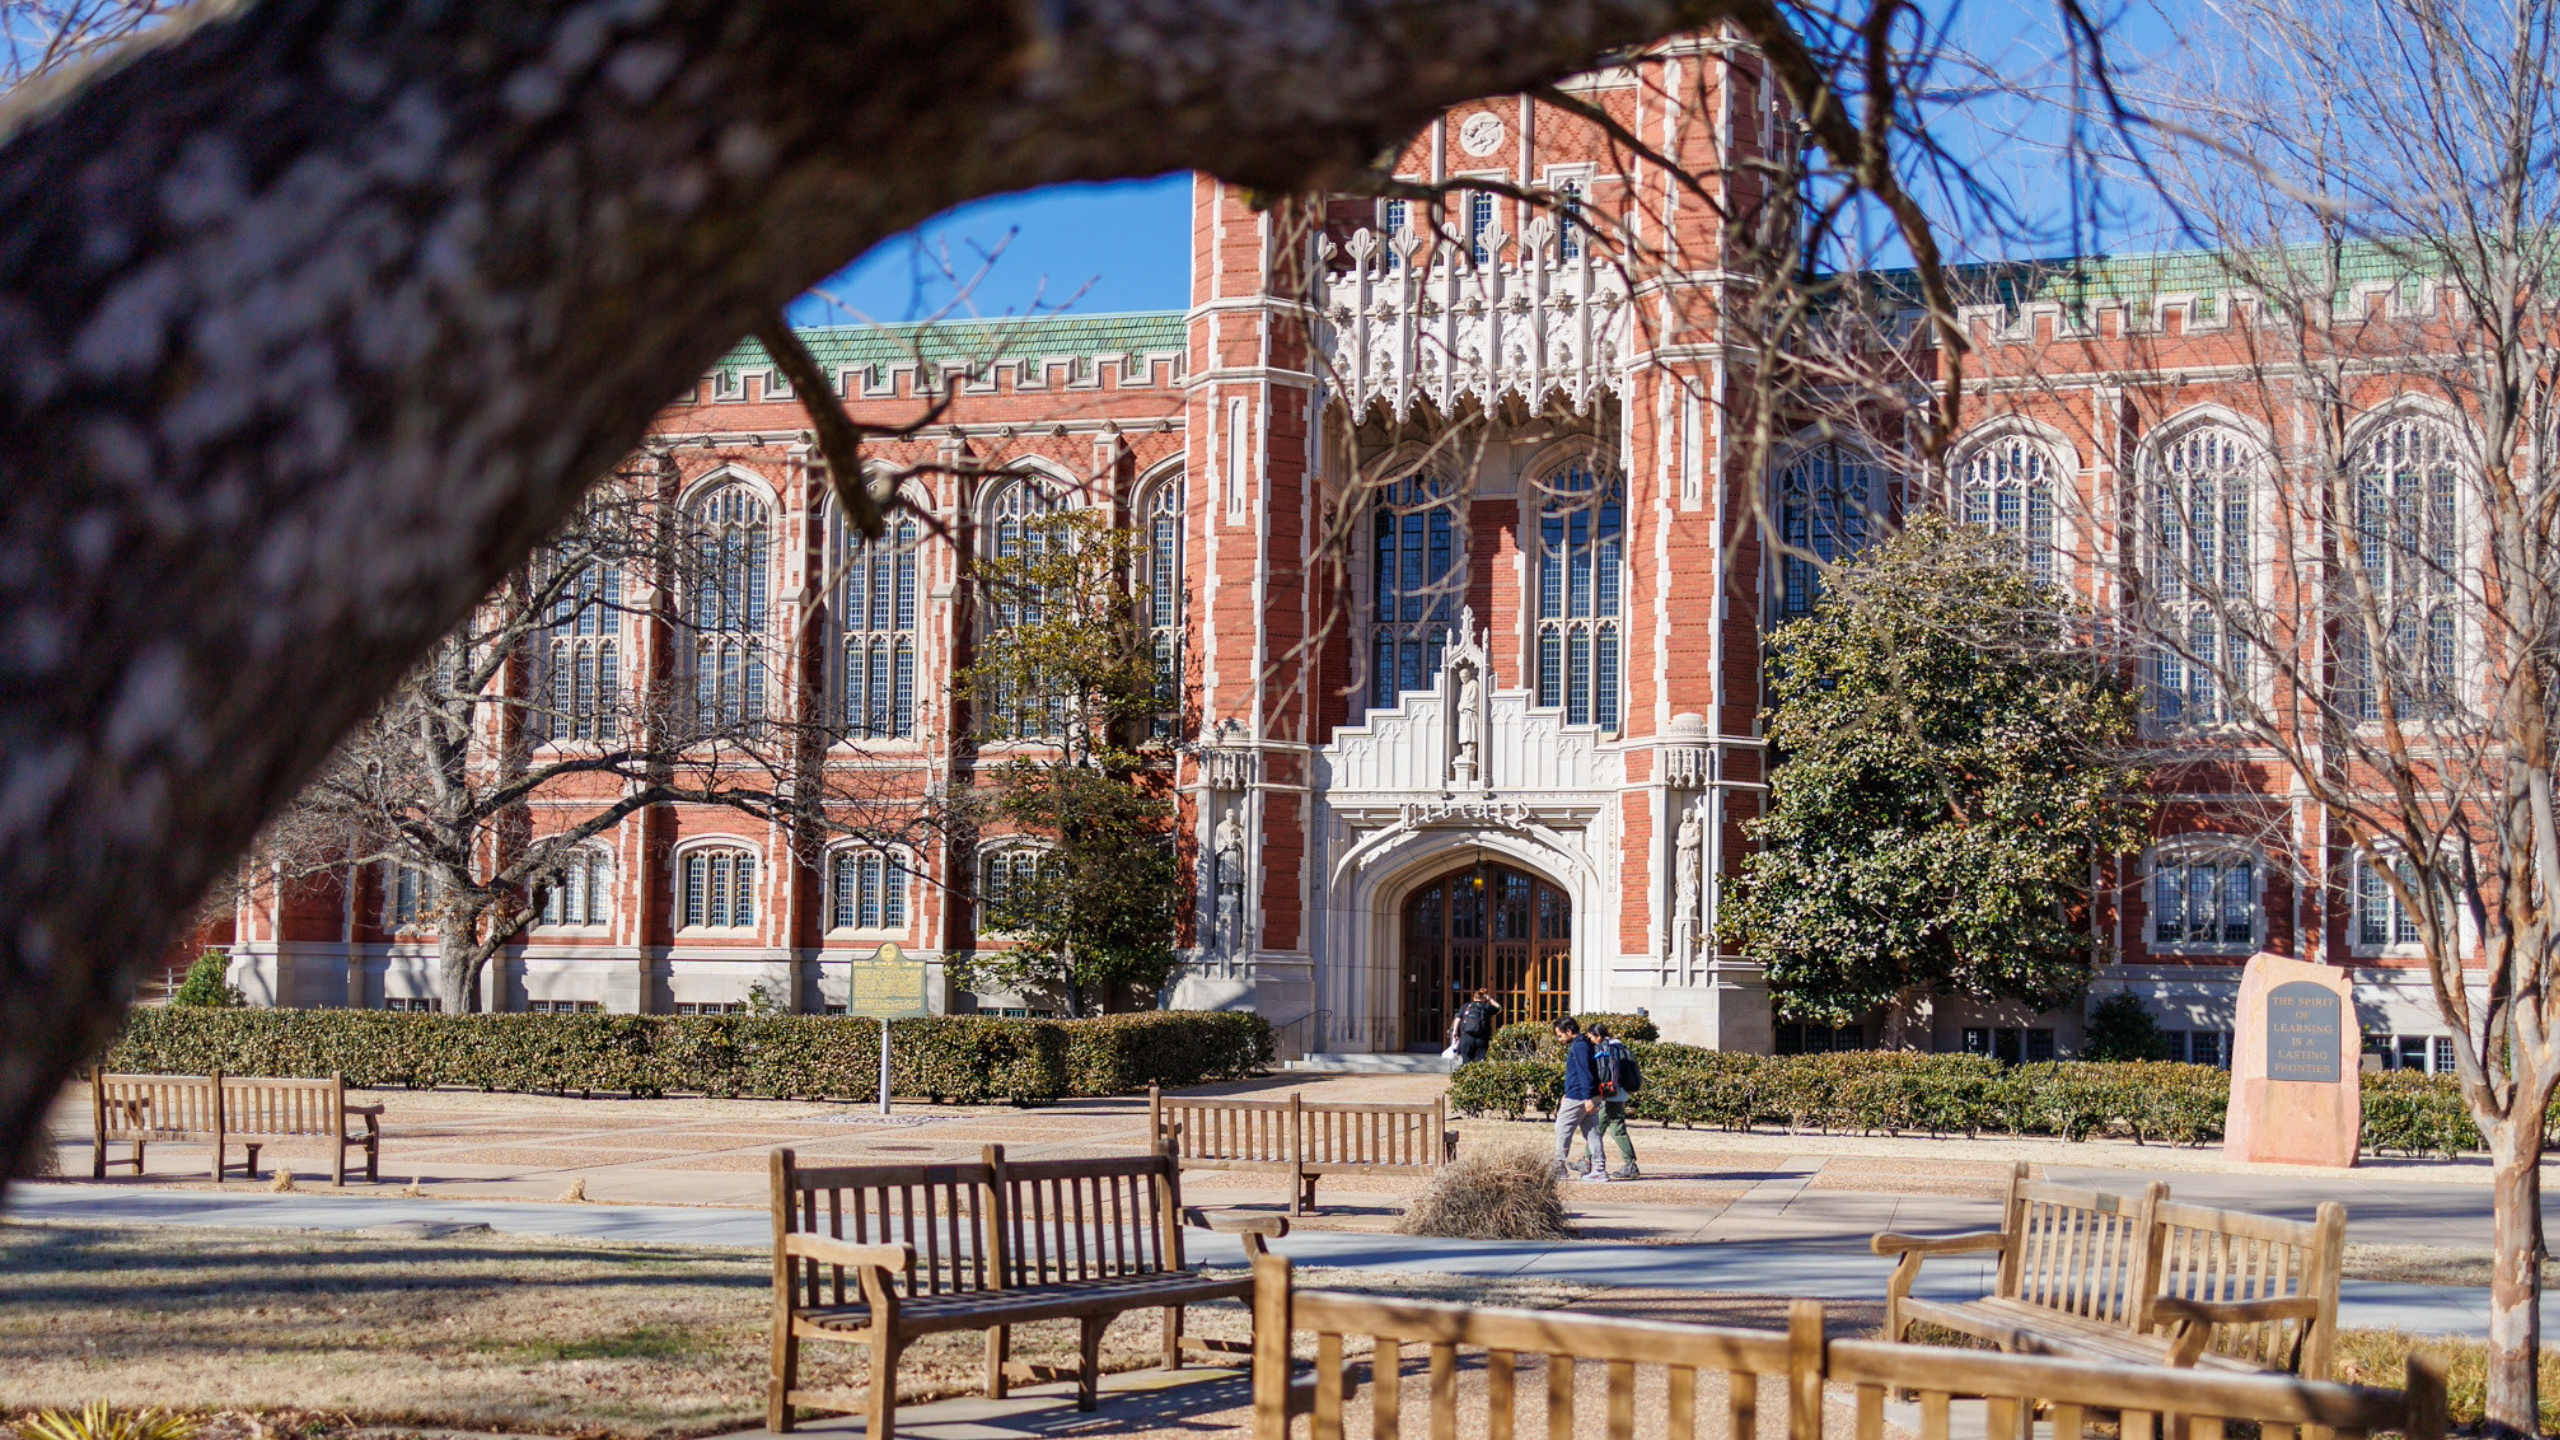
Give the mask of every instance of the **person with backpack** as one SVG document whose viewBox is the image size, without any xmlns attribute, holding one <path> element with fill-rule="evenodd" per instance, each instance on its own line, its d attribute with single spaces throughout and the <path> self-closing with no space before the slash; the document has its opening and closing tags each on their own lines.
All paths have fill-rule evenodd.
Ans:
<svg viewBox="0 0 2560 1440">
<path fill-rule="evenodd" d="M 1556 1162 L 1559 1178 L 1603 1182 L 1610 1178 L 1603 1163 L 1599 1128 L 1601 1117 L 1598 1083 L 1594 1067 L 1595 1048 L 1583 1034 L 1575 1018 L 1567 1014 L 1554 1021 L 1554 1034 L 1566 1047 L 1563 1092 L 1556 1115 Z M 1587 1173 L 1576 1175 L 1570 1164 L 1575 1137 L 1580 1136 L 1590 1163 Z"/>
<path fill-rule="evenodd" d="M 1460 1012 L 1453 1026 L 1452 1043 L 1460 1066 L 1485 1059 L 1490 1041 L 1497 1028 L 1499 1009 L 1488 990 L 1479 988 Z"/>
<path fill-rule="evenodd" d="M 1596 1174 L 1605 1174 L 1603 1142 L 1613 1140 L 1623 1165 L 1616 1179 L 1629 1180 L 1641 1178 L 1626 1120 L 1627 1105 L 1643 1084 L 1635 1059 L 1626 1043 L 1611 1035 L 1605 1023 L 1595 1021 L 1586 1030 L 1593 1047 L 1593 1064 L 1596 1086 L 1601 1103 L 1599 1127 L 1588 1141 L 1590 1168 Z"/>
</svg>

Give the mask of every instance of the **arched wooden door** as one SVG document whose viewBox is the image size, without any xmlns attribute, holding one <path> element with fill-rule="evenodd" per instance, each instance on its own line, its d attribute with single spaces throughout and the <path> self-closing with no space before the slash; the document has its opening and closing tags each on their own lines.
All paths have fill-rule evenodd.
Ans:
<svg viewBox="0 0 2560 1440">
<path fill-rule="evenodd" d="M 1495 863 L 1480 862 L 1423 886 L 1405 901 L 1403 937 L 1404 996 L 1403 1040 L 1408 1049 L 1439 1049 L 1446 1045 L 1452 1016 L 1477 987 L 1490 989 L 1502 1010 L 1501 1023 L 1545 1022 L 1568 1013 L 1570 1005 L 1571 931 L 1570 901 L 1563 891 L 1539 877 Z"/>
</svg>

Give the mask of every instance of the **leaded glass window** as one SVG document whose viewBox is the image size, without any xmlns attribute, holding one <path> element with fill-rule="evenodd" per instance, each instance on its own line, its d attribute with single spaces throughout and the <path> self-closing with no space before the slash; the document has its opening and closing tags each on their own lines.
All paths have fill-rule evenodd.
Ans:
<svg viewBox="0 0 2560 1440">
<path fill-rule="evenodd" d="M 1183 666 L 1183 488 L 1179 477 L 1163 482 L 1149 492 L 1140 508 L 1145 547 L 1145 601 L 1157 667 L 1157 701 L 1168 717 L 1180 707 Z"/>
<path fill-rule="evenodd" d="M 1538 523 L 1539 588 L 1537 634 L 1539 704 L 1563 708 L 1568 724 L 1593 724 L 1612 732 L 1620 728 L 1623 588 L 1624 488 L 1621 479 L 1584 464 L 1576 464 L 1545 482 Z"/>
<path fill-rule="evenodd" d="M 2357 946 L 2373 949 L 2421 943 L 2420 919 L 2395 894 L 2378 867 L 2370 859 L 2358 857 L 2354 867 Z M 2416 881 L 2414 868 L 2402 860 L 2393 866 L 2404 887 L 2414 892 Z"/>
<path fill-rule="evenodd" d="M 1463 584 L 1464 542 L 1449 484 L 1438 476 L 1413 476 L 1383 488 L 1377 498 L 1373 529 L 1370 630 L 1371 680 L 1369 704 L 1390 707 L 1404 691 L 1426 688 L 1436 680 L 1450 637 Z"/>
<path fill-rule="evenodd" d="M 830 920 L 832 929 L 903 930 L 907 922 L 907 872 L 896 856 L 876 850 L 840 850 L 832 856 Z"/>
<path fill-rule="evenodd" d="M 684 854 L 680 921 L 685 928 L 746 929 L 755 926 L 757 859 L 747 851 L 724 848 L 699 848 Z"/>
<path fill-rule="evenodd" d="M 2041 580 L 2052 579 L 2055 568 L 2055 479 L 2053 461 L 2041 446 L 2021 436 L 1999 437 L 1973 451 L 1958 467 L 1957 493 L 1963 521 L 2018 538 L 2031 573 Z"/>
<path fill-rule="evenodd" d="M 548 926 L 599 926 L 610 922 L 611 864 L 603 849 L 582 845 L 572 851 L 544 895 L 542 924 Z"/>
<path fill-rule="evenodd" d="M 1825 442 L 1797 452 L 1780 471 L 1777 499 L 1780 540 L 1781 615 L 1787 619 L 1809 614 L 1820 595 L 1824 569 L 1862 549 L 1869 535 L 1869 518 L 1877 503 L 1875 468 L 1863 453 L 1836 442 Z"/>
<path fill-rule="evenodd" d="M 620 641 L 623 606 L 623 573 L 619 563 L 605 562 L 584 566 L 575 577 L 565 581 L 555 597 L 543 650 L 546 696 L 541 732 L 554 740 L 615 740 L 619 733 Z"/>
<path fill-rule="evenodd" d="M 839 697 L 841 720 L 848 735 L 857 738 L 910 738 L 914 735 L 918 660 L 918 524 L 911 518 L 892 517 L 878 540 L 864 537 L 836 517 L 835 538 L 844 571 L 836 603 L 840 622 Z"/>
<path fill-rule="evenodd" d="M 2459 540 L 2459 461 L 2451 433 L 2431 421 L 2407 417 L 2381 428 L 2357 448 L 2354 552 L 2362 581 L 2345 574 L 2337 587 L 2341 710 L 2356 721 L 2380 720 L 2384 709 L 2375 671 L 2389 675 L 2392 707 L 2402 720 L 2442 716 L 2457 698 L 2458 626 L 2454 586 Z M 2378 668 L 2371 653 L 2369 623 L 2383 632 L 2386 653 Z"/>
<path fill-rule="evenodd" d="M 745 486 L 732 484 L 715 491 L 697 507 L 697 573 L 694 578 L 690 619 L 695 632 L 694 673 L 697 720 L 707 727 L 733 726 L 761 720 L 765 713 L 764 647 L 770 582 L 770 515 L 766 502 Z"/>
<path fill-rule="evenodd" d="M 2244 626 L 2231 625 L 2252 603 L 2252 523 L 2258 469 L 2254 450 L 2239 433 L 2221 426 L 2202 426 L 2182 433 L 2145 456 L 2143 481 L 2149 522 L 2147 567 L 2153 595 L 2152 618 L 2156 639 L 2150 664 L 2149 700 L 2154 717 L 2165 724 L 2212 725 L 2236 720 L 2234 686 L 2245 696 L 2251 670 Z"/>
<path fill-rule="evenodd" d="M 2165 857 L 2154 863 L 2151 907 L 2154 944 L 2165 946 L 2247 947 L 2255 941 L 2257 905 L 2255 862 L 2248 856 L 2226 854 Z"/>
<path fill-rule="evenodd" d="M 1047 553 L 1053 530 L 1042 522 L 1059 508 L 1054 494 L 1026 477 L 1014 477 L 993 495 L 988 509 L 989 551 L 995 560 L 1035 562 Z M 1043 695 L 1038 684 L 1028 686 L 1029 693 L 1017 693 L 1010 679 L 1000 682 L 988 699 L 988 733 L 995 738 L 1025 739 L 1056 738 L 1066 721 L 1064 696 Z M 1019 577 L 1009 575 L 994 591 L 990 615 L 997 631 L 1044 624 L 1047 599 L 1037 587 L 1019 584 Z"/>
</svg>

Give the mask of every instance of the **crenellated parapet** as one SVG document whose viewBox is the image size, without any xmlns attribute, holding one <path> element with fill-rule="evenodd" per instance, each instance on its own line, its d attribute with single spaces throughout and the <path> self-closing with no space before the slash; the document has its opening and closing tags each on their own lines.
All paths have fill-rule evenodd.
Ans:
<svg viewBox="0 0 2560 1440">
<path fill-rule="evenodd" d="M 1317 339 L 1342 398 L 1355 415 L 1382 404 L 1401 420 L 1421 401 L 1451 414 L 1469 399 L 1488 411 L 1515 396 L 1534 412 L 1559 402 L 1576 414 L 1588 414 L 1603 391 L 1620 388 L 1631 313 L 1624 276 L 1585 234 L 1565 258 L 1552 217 L 1538 216 L 1516 242 L 1496 228 L 1480 237 L 1489 263 L 1477 264 L 1469 247 L 1409 231 L 1388 238 L 1362 228 L 1345 243 L 1319 242 L 1324 267 Z"/>
</svg>

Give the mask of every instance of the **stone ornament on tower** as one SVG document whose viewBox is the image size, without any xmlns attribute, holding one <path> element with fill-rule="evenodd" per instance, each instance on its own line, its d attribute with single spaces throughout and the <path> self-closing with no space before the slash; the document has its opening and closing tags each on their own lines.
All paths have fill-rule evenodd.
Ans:
<svg viewBox="0 0 2560 1440">
<path fill-rule="evenodd" d="M 1490 736 L 1486 691 L 1493 678 L 1486 646 L 1475 625 L 1471 606 L 1462 608 L 1458 631 L 1444 659 L 1441 680 L 1443 712 L 1446 717 L 1448 768 L 1446 779 L 1449 789 L 1491 789 L 1492 779 L 1487 758 Z"/>
</svg>

